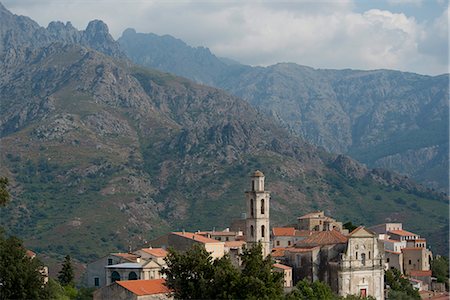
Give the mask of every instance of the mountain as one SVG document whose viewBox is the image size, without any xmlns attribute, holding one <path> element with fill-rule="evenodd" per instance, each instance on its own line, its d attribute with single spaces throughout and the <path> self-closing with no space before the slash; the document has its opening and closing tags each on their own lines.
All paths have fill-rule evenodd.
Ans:
<svg viewBox="0 0 450 300">
<path fill-rule="evenodd" d="M 430 187 L 448 192 L 448 123 L 449 75 L 431 76 L 388 70 L 361 71 L 355 70 L 321 70 L 289 63 L 282 63 L 267 67 L 253 67 L 242 65 L 224 65 L 222 61 L 206 50 L 196 56 L 208 62 L 207 66 L 194 59 L 189 59 L 189 68 L 179 68 L 186 62 L 185 58 L 200 48 L 192 48 L 180 41 L 168 36 L 161 37 L 153 34 L 136 33 L 129 28 L 118 41 L 128 57 L 136 63 L 169 72 L 218 87 L 246 100 L 280 121 L 284 125 L 312 143 L 334 153 L 344 153 L 367 164 L 371 167 L 380 167 L 392 169 L 414 178 Z M 199 81 L 199 73 L 204 75 Z"/>
<path fill-rule="evenodd" d="M 293 223 L 298 216 L 314 209 L 322 209 L 341 220 L 370 225 L 389 220 L 403 221 L 406 227 L 427 237 L 435 252 L 442 253 L 448 250 L 448 209 L 446 196 L 428 190 L 403 176 L 380 169 L 371 170 L 343 155 L 332 155 L 309 144 L 291 133 L 247 102 L 218 89 L 198 84 L 183 78 L 134 65 L 126 60 L 113 57 L 78 43 L 48 41 L 47 45 L 27 46 L 26 38 L 18 34 L 13 44 L 5 43 L 1 58 L 5 63 L 0 66 L 0 146 L 0 175 L 11 179 L 12 203 L 0 210 L 0 225 L 10 233 L 20 236 L 29 248 L 51 256 L 69 254 L 84 263 L 112 251 L 125 251 L 169 230 L 192 230 L 225 227 L 243 212 L 244 191 L 249 188 L 248 175 L 257 168 L 266 174 L 268 187 L 272 192 L 271 223 L 276 225 Z M 14 28 L 1 28 L 6 32 L 21 32 Z"/>
</svg>

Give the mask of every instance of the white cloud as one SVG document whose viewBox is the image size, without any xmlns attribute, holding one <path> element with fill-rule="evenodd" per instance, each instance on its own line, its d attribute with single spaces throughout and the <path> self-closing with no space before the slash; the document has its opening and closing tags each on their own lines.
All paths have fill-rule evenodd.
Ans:
<svg viewBox="0 0 450 300">
<path fill-rule="evenodd" d="M 260 0 L 244 1 L 108 1 L 104 0 L 92 1 L 20 1 L 5 0 L 4 5 L 17 13 L 28 15 L 43 25 L 54 19 L 66 21 L 70 19 L 77 28 L 84 28 L 90 19 L 102 19 L 108 24 L 113 35 L 117 38 L 126 27 L 133 27 L 139 32 L 152 32 L 158 34 L 170 34 L 194 46 L 206 46 L 219 56 L 229 57 L 247 64 L 258 65 L 266 65 L 287 61 L 322 68 L 355 68 L 362 69 L 385 68 L 429 74 L 447 73 L 448 57 L 448 10 L 438 19 L 432 22 L 420 23 L 414 18 L 401 13 L 395 13 L 385 10 L 373 9 L 360 13 L 354 12 L 355 2 L 349 1 L 266 1 Z"/>
</svg>

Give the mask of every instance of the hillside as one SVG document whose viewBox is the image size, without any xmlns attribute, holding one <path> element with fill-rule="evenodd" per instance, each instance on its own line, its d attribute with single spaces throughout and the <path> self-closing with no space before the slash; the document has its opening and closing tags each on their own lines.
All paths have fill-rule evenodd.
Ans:
<svg viewBox="0 0 450 300">
<path fill-rule="evenodd" d="M 194 230 L 227 227 L 232 219 L 240 216 L 249 174 L 256 169 L 262 169 L 266 175 L 268 188 L 272 193 L 271 221 L 273 225 L 291 223 L 299 215 L 314 209 L 322 209 L 341 220 L 370 225 L 389 220 L 403 221 L 407 228 L 426 236 L 436 252 L 447 251 L 448 214 L 446 197 L 429 191 L 406 178 L 383 170 L 371 170 L 344 156 L 331 155 L 303 141 L 280 126 L 276 120 L 267 116 L 244 101 L 217 89 L 196 84 L 188 80 L 165 73 L 136 66 L 125 60 L 109 56 L 79 44 L 65 40 L 35 47 L 5 43 L 1 58 L 5 63 L 0 66 L 0 146 L 0 175 L 11 178 L 13 201 L 5 208 L 0 208 L 0 226 L 26 240 L 26 245 L 39 253 L 50 255 L 70 254 L 84 263 L 110 251 L 124 251 L 171 229 Z"/>
<path fill-rule="evenodd" d="M 387 70 L 362 71 L 354 70 L 318 70 L 308 67 L 285 63 L 264 67 L 253 67 L 242 65 L 227 65 L 204 48 L 193 48 L 170 36 L 161 37 L 153 34 L 144 34 L 128 29 L 118 41 L 124 51 L 135 63 L 173 73 L 218 87 L 246 100 L 270 115 L 314 145 L 320 146 L 331 152 L 344 153 L 372 167 L 381 167 L 394 170 L 414 178 L 432 188 L 448 192 L 448 118 L 449 75 L 430 76 Z M 203 65 L 200 61 L 207 61 L 208 65 Z M 189 64 L 189 68 L 182 68 L 185 64 Z M 198 59 L 186 59 L 186 57 L 195 57 Z M 204 76 L 199 78 L 199 72 Z"/>
</svg>

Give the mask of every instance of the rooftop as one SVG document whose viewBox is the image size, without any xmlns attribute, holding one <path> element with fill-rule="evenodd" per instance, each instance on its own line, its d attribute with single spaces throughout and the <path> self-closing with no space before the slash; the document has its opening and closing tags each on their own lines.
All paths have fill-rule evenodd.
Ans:
<svg viewBox="0 0 450 300">
<path fill-rule="evenodd" d="M 261 171 L 257 170 L 253 173 L 252 177 L 264 177 L 264 175 Z"/>
<path fill-rule="evenodd" d="M 273 257 L 283 257 L 285 252 L 285 248 L 276 248 L 272 249 L 271 257 L 272 256 Z"/>
<path fill-rule="evenodd" d="M 274 266 L 272 267 L 285 270 L 290 270 L 293 268 L 282 264 L 276 263 L 272 265 Z"/>
<path fill-rule="evenodd" d="M 189 239 L 197 241 L 204 244 L 211 243 L 219 243 L 221 242 L 214 239 L 208 238 L 198 234 L 187 232 L 172 232 L 172 234 Z"/>
<path fill-rule="evenodd" d="M 138 263 L 122 263 L 120 264 L 110 265 L 106 266 L 106 268 L 110 268 L 127 269 L 138 269 L 142 268 L 142 265 Z"/>
<path fill-rule="evenodd" d="M 138 280 L 120 281 L 116 281 L 116 283 L 138 296 L 149 295 L 168 293 L 170 293 L 169 288 L 165 284 L 165 279 L 157 279 L 153 280 Z"/>
<path fill-rule="evenodd" d="M 294 227 L 273 227 L 272 230 L 273 236 L 295 236 L 295 231 L 296 231 Z"/>
<path fill-rule="evenodd" d="M 315 246 L 315 247 L 297 247 L 290 247 L 285 249 L 285 251 L 293 253 L 304 253 L 313 251 L 315 249 L 319 248 L 319 246 Z"/>
<path fill-rule="evenodd" d="M 123 258 L 127 260 L 132 262 L 136 262 L 139 257 L 139 256 L 134 254 L 128 253 L 112 253 L 112 255 Z"/>
<path fill-rule="evenodd" d="M 397 234 L 395 235 L 404 236 L 418 236 L 417 234 L 404 230 L 391 230 L 393 231 L 388 231 L 388 233 Z"/>
<path fill-rule="evenodd" d="M 309 246 L 337 244 L 347 243 L 348 238 L 341 233 L 336 230 L 332 230 L 330 231 L 324 231 L 318 232 L 302 240 L 297 243 L 300 247 L 308 245 Z"/>
<path fill-rule="evenodd" d="M 245 244 L 247 243 L 244 241 L 226 241 L 224 244 L 225 247 L 230 248 L 237 248 L 241 247 Z"/>
<path fill-rule="evenodd" d="M 298 219 L 302 219 L 313 218 L 322 217 L 324 216 L 324 212 L 322 211 L 314 211 L 316 212 L 312 212 L 297 218 Z"/>
<path fill-rule="evenodd" d="M 149 254 L 156 257 L 166 257 L 168 252 L 165 249 L 161 248 L 142 248 L 144 249 L 140 249 L 140 250 Z"/>
</svg>

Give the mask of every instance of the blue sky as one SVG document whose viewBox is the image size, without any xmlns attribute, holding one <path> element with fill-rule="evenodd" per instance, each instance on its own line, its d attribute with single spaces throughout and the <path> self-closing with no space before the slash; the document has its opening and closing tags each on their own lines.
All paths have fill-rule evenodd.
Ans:
<svg viewBox="0 0 450 300">
<path fill-rule="evenodd" d="M 118 38 L 126 28 L 131 27 L 140 32 L 152 32 L 158 34 L 170 34 L 193 46 L 205 46 L 218 56 L 228 57 L 246 64 L 266 66 L 280 62 L 292 62 L 317 68 L 392 69 L 434 75 L 448 73 L 448 5 L 448 0 L 368 0 L 316 1 L 306 0 L 274 1 L 252 0 L 248 1 L 202 0 L 155 1 L 150 0 L 3 0 L 3 4 L 14 13 L 29 16 L 44 27 L 52 20 L 70 21 L 79 29 L 84 29 L 91 19 L 101 19 L 107 23 L 114 37 Z"/>
</svg>

